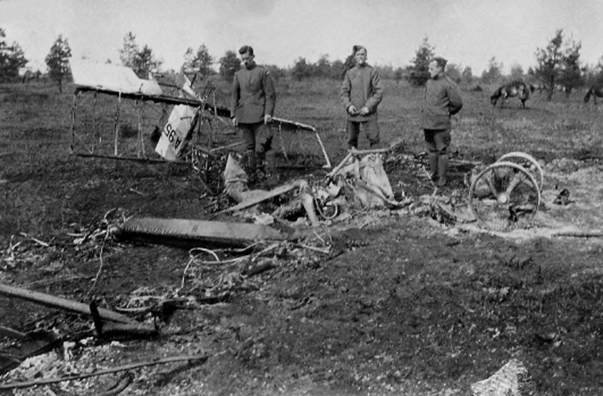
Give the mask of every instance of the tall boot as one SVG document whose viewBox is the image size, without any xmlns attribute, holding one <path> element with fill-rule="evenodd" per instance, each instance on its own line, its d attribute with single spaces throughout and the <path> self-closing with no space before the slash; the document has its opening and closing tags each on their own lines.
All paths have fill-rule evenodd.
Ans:
<svg viewBox="0 0 603 396">
<path fill-rule="evenodd" d="M 438 176 L 438 179 L 436 184 L 439 186 L 443 186 L 446 184 L 447 180 L 447 174 L 448 156 L 446 152 L 445 154 L 443 154 L 439 155 L 438 160 L 438 168 L 437 172 Z"/>
<path fill-rule="evenodd" d="M 247 165 L 251 173 L 252 174 L 248 176 L 254 176 L 257 170 L 257 159 L 255 150 L 247 150 Z"/>
<path fill-rule="evenodd" d="M 266 167 L 266 171 L 271 174 L 276 174 L 276 154 L 274 151 L 270 151 L 266 153 L 265 159 Z"/>
<path fill-rule="evenodd" d="M 437 152 L 431 152 L 431 150 L 428 154 L 429 167 L 431 180 L 436 181 L 438 177 L 438 171 L 439 173 L 438 164 L 438 160 L 439 156 Z"/>
<path fill-rule="evenodd" d="M 266 153 L 263 151 L 259 151 L 257 152 L 256 153 L 257 163 L 257 167 L 260 171 L 265 172 L 266 170 Z"/>
</svg>

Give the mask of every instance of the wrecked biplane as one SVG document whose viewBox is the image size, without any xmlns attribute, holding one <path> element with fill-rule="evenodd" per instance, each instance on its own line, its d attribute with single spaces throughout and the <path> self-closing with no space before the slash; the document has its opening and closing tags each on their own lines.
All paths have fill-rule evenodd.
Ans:
<svg viewBox="0 0 603 396">
<path fill-rule="evenodd" d="M 217 105 L 215 88 L 207 84 L 200 93 L 183 73 L 173 78 L 151 75 L 151 79 L 140 79 L 131 68 L 109 64 L 101 64 L 85 60 L 71 60 L 71 67 L 75 88 L 71 113 L 71 153 L 83 157 L 92 157 L 149 162 L 189 162 L 185 155 L 187 147 L 192 146 L 208 155 L 222 149 L 229 149 L 238 145 L 238 139 L 232 139 L 232 127 L 224 118 L 230 118 L 230 109 Z M 275 118 L 273 122 L 278 129 L 284 156 L 288 158 L 282 134 L 284 130 L 307 131 L 315 134 L 326 162 L 325 167 L 330 167 L 330 161 L 316 128 L 298 122 Z M 207 126 L 207 133 L 202 144 L 201 126 Z M 160 134 L 159 140 L 151 138 Z M 90 95 L 85 94 L 92 94 L 92 102 L 90 107 Z"/>
</svg>

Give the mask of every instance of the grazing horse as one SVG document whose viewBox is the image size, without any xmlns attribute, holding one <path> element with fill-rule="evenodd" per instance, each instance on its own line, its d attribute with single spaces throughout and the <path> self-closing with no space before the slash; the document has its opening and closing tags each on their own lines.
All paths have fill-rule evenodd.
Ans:
<svg viewBox="0 0 603 396">
<path fill-rule="evenodd" d="M 525 108 L 525 101 L 529 98 L 530 92 L 528 85 L 520 81 L 515 81 L 508 84 L 504 85 L 500 87 L 491 95 L 490 100 L 492 105 L 495 106 L 499 98 L 502 98 L 501 107 L 503 107 L 506 99 L 508 98 L 517 96 L 520 99 L 522 108 Z"/>
<path fill-rule="evenodd" d="M 546 86 L 543 83 L 539 82 L 533 82 L 529 84 L 530 92 L 533 93 L 536 91 L 540 94 L 542 94 L 542 92 L 546 90 Z"/>
<path fill-rule="evenodd" d="M 587 103 L 589 100 L 591 96 L 593 96 L 594 104 L 596 105 L 596 97 L 603 98 L 603 86 L 595 87 L 597 86 L 591 86 L 586 95 L 584 98 L 584 102 Z"/>
</svg>

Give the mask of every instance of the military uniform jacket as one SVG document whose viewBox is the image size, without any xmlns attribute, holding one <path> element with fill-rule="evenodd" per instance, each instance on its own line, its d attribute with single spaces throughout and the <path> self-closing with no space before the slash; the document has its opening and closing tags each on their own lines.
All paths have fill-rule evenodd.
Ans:
<svg viewBox="0 0 603 396">
<path fill-rule="evenodd" d="M 235 73 L 232 90 L 231 117 L 235 117 L 238 123 L 248 124 L 260 122 L 264 122 L 264 115 L 273 115 L 276 101 L 276 94 L 273 82 L 268 70 L 264 66 L 255 65 L 249 69 L 244 67 Z"/>
<path fill-rule="evenodd" d="M 445 130 L 451 128 L 451 116 L 457 113 L 461 110 L 463 103 L 457 86 L 447 75 L 441 75 L 436 79 L 429 79 L 426 84 L 424 102 L 421 111 L 422 115 L 421 124 L 422 129 L 441 130 Z"/>
<path fill-rule="evenodd" d="M 382 99 L 383 93 L 383 88 L 377 71 L 372 67 L 366 64 L 362 66 L 357 65 L 348 70 L 345 74 L 341 89 L 341 99 L 346 112 L 350 105 L 354 105 L 358 111 L 365 106 L 369 109 L 369 113 L 365 116 L 355 115 L 348 114 L 348 120 L 361 122 L 369 120 L 377 117 L 377 108 Z"/>
</svg>

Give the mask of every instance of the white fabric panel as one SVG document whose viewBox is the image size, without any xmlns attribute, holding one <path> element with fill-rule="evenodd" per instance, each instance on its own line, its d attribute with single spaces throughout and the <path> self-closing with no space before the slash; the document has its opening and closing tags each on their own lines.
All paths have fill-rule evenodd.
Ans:
<svg viewBox="0 0 603 396">
<path fill-rule="evenodd" d="M 127 67 L 117 65 L 98 63 L 87 60 L 80 59 L 80 60 L 73 59 L 69 61 L 75 85 L 85 86 L 93 88 L 124 93 L 140 93 L 148 95 L 162 95 L 162 90 L 157 82 L 138 78 L 132 69 Z"/>
</svg>

